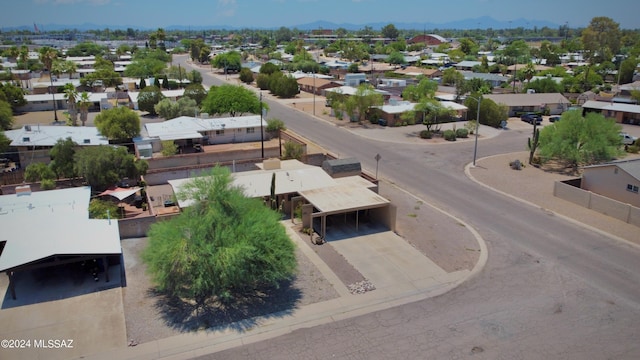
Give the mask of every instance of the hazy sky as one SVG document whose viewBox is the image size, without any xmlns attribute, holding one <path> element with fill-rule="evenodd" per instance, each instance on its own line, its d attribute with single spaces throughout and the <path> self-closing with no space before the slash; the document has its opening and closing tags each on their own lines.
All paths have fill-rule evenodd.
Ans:
<svg viewBox="0 0 640 360">
<path fill-rule="evenodd" d="M 524 18 L 530 20 L 546 20 L 558 24 L 568 23 L 572 27 L 586 26 L 594 16 L 608 16 L 620 24 L 622 28 L 640 28 L 640 2 L 636 0 L 610 0 L 606 1 L 586 0 L 453 0 L 438 1 L 416 0 L 216 0 L 16 0 L 2 0 L 3 4 L 0 16 L 0 26 L 4 27 L 37 24 L 46 30 L 46 24 L 76 25 L 90 22 L 97 25 L 157 28 L 174 25 L 197 26 L 228 25 L 247 28 L 293 26 L 321 20 L 337 23 L 365 24 L 374 22 L 395 23 L 407 22 L 428 23 L 440 23 L 489 16 L 497 20 L 508 21 Z"/>
</svg>

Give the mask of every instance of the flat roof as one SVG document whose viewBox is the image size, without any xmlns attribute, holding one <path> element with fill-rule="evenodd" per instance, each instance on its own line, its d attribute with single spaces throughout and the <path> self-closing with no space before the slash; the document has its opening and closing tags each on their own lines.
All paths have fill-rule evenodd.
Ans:
<svg viewBox="0 0 640 360">
<path fill-rule="evenodd" d="M 204 119 L 193 117 L 183 116 L 162 122 L 144 124 L 149 137 L 158 137 L 163 140 L 169 140 L 195 138 L 202 138 L 200 132 L 250 128 L 257 128 L 261 126 L 261 119 L 260 115 L 243 116 L 218 118 L 210 118 Z M 262 126 L 266 128 L 267 124 L 262 118 Z"/>
<path fill-rule="evenodd" d="M 270 196 L 271 192 L 272 173 L 276 173 L 276 182 L 275 191 L 277 195 L 284 194 L 294 193 L 328 186 L 332 186 L 336 184 L 335 180 L 320 167 L 313 166 L 304 164 L 296 160 L 281 161 L 281 168 L 270 170 L 255 170 L 243 172 L 233 173 L 233 185 L 241 187 L 246 197 L 254 198 Z M 176 195 L 180 192 L 185 184 L 192 180 L 192 178 L 168 180 Z M 183 207 L 191 206 L 191 200 L 178 200 L 178 206 Z"/>
<path fill-rule="evenodd" d="M 391 202 L 371 190 L 359 186 L 355 183 L 345 182 L 341 182 L 334 186 L 302 191 L 299 193 L 316 208 L 327 215 L 332 214 L 373 208 L 385 206 Z"/>
<path fill-rule="evenodd" d="M 0 241 L 7 241 L 0 257 L 0 272 L 56 255 L 87 255 L 120 254 L 121 250 L 118 224 L 117 220 L 88 219 L 88 207 L 91 193 L 90 186 L 66 189 L 14 194 L 0 196 L 0 219 L 3 225 Z"/>
<path fill-rule="evenodd" d="M 609 102 L 589 100 L 585 102 L 582 106 L 583 108 L 603 110 L 623 112 L 632 113 L 636 113 L 636 114 L 640 113 L 640 105 L 620 103 Z"/>
<path fill-rule="evenodd" d="M 65 94 L 63 93 L 57 93 L 53 94 L 45 94 L 25 95 L 24 97 L 27 102 L 29 102 L 52 101 L 54 97 L 58 101 L 62 100 L 66 101 Z M 108 96 L 106 93 L 88 93 L 89 99 L 92 102 L 98 102 L 102 99 Z"/>
<path fill-rule="evenodd" d="M 5 131 L 5 135 L 11 140 L 11 146 L 54 146 L 58 140 L 65 139 L 69 137 L 80 146 L 109 145 L 108 139 L 100 134 L 96 127 L 75 127 L 63 125 L 37 125 L 26 125 L 19 129 Z"/>
<path fill-rule="evenodd" d="M 304 197 L 320 211 L 330 214 L 385 206 L 391 202 L 369 189 L 375 187 L 375 185 L 359 176 L 353 176 L 334 179 L 321 168 L 305 164 L 295 160 L 281 161 L 281 168 L 270 170 L 256 170 L 232 174 L 234 179 L 232 184 L 243 188 L 245 196 L 254 198 L 270 196 L 272 174 L 276 173 L 276 182 L 275 191 L 277 195 L 283 194 L 298 193 Z M 168 180 L 175 193 L 179 192 L 184 184 L 192 180 L 191 178 Z M 191 201 L 178 201 L 181 208 L 191 205 Z"/>
</svg>

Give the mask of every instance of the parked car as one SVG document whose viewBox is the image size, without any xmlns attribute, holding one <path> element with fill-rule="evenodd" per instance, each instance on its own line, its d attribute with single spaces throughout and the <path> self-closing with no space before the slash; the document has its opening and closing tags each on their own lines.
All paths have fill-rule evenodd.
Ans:
<svg viewBox="0 0 640 360">
<path fill-rule="evenodd" d="M 623 144 L 626 145 L 632 145 L 636 142 L 637 138 L 625 132 L 621 132 L 620 135 L 622 139 Z"/>
<path fill-rule="evenodd" d="M 200 144 L 194 144 L 193 147 L 195 152 L 202 152 L 203 150 L 202 145 Z"/>
<path fill-rule="evenodd" d="M 542 121 L 542 117 L 540 115 L 533 113 L 526 113 L 521 116 L 521 120 L 529 123 L 532 124 L 540 125 Z"/>
<path fill-rule="evenodd" d="M 553 123 L 560 120 L 562 118 L 559 116 L 552 116 L 550 117 L 549 118 L 549 122 Z"/>
</svg>

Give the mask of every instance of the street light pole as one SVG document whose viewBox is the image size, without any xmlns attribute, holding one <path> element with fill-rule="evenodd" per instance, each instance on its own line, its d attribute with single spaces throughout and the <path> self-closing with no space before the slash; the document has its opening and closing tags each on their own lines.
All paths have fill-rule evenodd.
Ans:
<svg viewBox="0 0 640 360">
<path fill-rule="evenodd" d="M 263 160 L 264 158 L 264 140 L 263 121 L 263 112 L 262 97 L 262 93 L 260 92 L 260 125 L 261 145 L 261 154 Z"/>
<path fill-rule="evenodd" d="M 53 85 L 52 74 L 50 69 L 49 71 L 50 79 L 52 96 L 53 98 L 54 119 L 54 120 L 57 124 L 58 121 L 57 110 L 55 95 L 55 89 Z"/>
<path fill-rule="evenodd" d="M 479 123 L 480 108 L 482 97 L 482 96 L 475 98 L 470 96 L 468 97 L 477 101 L 477 114 L 476 118 L 475 135 L 474 151 L 473 160 L 473 167 L 475 167 L 476 166 L 477 150 L 478 139 Z"/>
</svg>

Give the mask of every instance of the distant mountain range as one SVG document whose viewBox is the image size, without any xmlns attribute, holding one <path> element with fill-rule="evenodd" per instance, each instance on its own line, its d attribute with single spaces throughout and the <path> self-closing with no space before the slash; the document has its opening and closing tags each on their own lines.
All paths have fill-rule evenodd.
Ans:
<svg viewBox="0 0 640 360">
<path fill-rule="evenodd" d="M 332 29 L 343 28 L 350 31 L 362 30 L 367 25 L 376 31 L 391 23 L 398 29 L 415 30 L 436 30 L 455 29 L 459 30 L 482 29 L 505 29 L 521 27 L 529 29 L 546 27 L 557 28 L 560 24 L 542 20 L 520 19 L 509 21 L 500 21 L 487 16 L 443 23 L 419 23 L 415 22 L 409 23 L 380 22 L 361 24 L 342 23 L 338 24 L 327 21 L 319 21 L 287 27 L 291 29 L 296 28 L 304 31 L 318 29 Z M 90 23 L 85 23 L 74 25 L 46 24 L 36 24 L 41 31 L 50 31 L 75 30 L 82 31 L 103 29 L 108 28 L 112 30 L 125 30 L 129 28 L 143 30 L 154 30 L 158 28 L 148 28 L 136 26 L 114 25 L 102 25 Z M 262 30 L 276 29 L 280 27 L 252 27 L 228 25 L 219 25 L 214 24 L 207 26 L 194 26 L 178 25 L 164 26 L 164 30 L 189 30 L 193 31 L 214 30 L 239 30 L 248 28 Z M 15 27 L 2 27 L 1 31 L 20 30 L 34 31 L 33 24 Z"/>
</svg>

